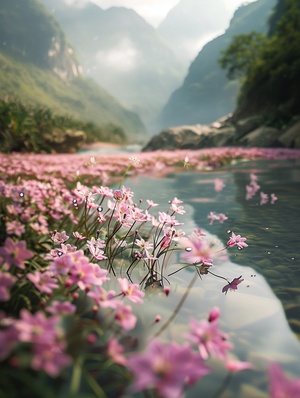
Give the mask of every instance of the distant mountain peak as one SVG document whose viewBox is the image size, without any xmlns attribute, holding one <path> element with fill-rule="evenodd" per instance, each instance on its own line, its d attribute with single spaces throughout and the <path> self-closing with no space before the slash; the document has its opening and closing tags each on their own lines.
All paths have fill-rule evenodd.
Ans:
<svg viewBox="0 0 300 398">
<path fill-rule="evenodd" d="M 221 51 L 226 49 L 234 35 L 255 31 L 266 33 L 268 29 L 268 21 L 277 0 L 258 0 L 239 7 L 235 12 L 225 33 L 215 38 L 204 46 L 192 63 L 181 87 L 174 91 L 165 106 L 160 116 L 158 124 L 160 129 L 172 126 L 195 124 L 208 124 L 221 117 L 234 111 L 239 88 L 239 80 L 229 81 L 224 70 L 223 71 L 217 61 L 221 56 Z M 185 2 L 196 0 L 181 0 Z"/>
<path fill-rule="evenodd" d="M 170 10 L 166 17 L 161 23 L 158 28 L 159 32 L 173 48 L 179 48 L 183 57 L 190 61 L 194 58 L 201 49 L 204 44 L 214 37 L 222 33 L 228 26 L 231 15 L 231 13 L 223 0 L 216 0 L 208 2 L 207 0 L 182 0 Z"/>
</svg>

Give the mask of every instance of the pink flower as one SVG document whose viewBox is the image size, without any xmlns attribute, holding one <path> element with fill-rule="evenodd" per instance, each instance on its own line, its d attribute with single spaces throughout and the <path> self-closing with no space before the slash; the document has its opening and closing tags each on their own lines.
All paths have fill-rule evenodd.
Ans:
<svg viewBox="0 0 300 398">
<path fill-rule="evenodd" d="M 246 238 L 240 236 L 242 235 L 236 235 L 233 231 L 231 236 L 227 243 L 227 247 L 231 247 L 235 245 L 237 245 L 239 249 L 241 249 L 245 247 L 248 247 L 248 244 L 245 243 L 246 239 Z"/>
<path fill-rule="evenodd" d="M 255 196 L 256 192 L 259 191 L 260 187 L 257 183 L 257 177 L 255 174 L 251 173 L 250 174 L 250 184 L 246 186 L 246 190 L 247 192 L 246 196 L 246 200 L 248 200 Z"/>
<path fill-rule="evenodd" d="M 111 290 L 107 291 L 103 288 L 99 286 L 96 286 L 93 290 L 87 293 L 87 296 L 91 297 L 98 306 L 105 308 L 109 307 L 112 308 L 116 308 L 117 306 L 117 301 L 115 300 L 116 294 L 116 292 Z"/>
<path fill-rule="evenodd" d="M 210 213 L 207 218 L 210 219 L 210 225 L 213 224 L 214 221 L 219 221 L 221 223 L 225 222 L 224 221 L 228 219 L 228 218 L 225 214 L 221 213 L 217 214 L 213 212 L 210 212 Z"/>
<path fill-rule="evenodd" d="M 130 300 L 135 303 L 139 303 L 143 302 L 142 297 L 144 296 L 144 292 L 141 291 L 138 284 L 130 284 L 127 278 L 118 278 L 118 282 L 121 290 L 124 295 Z"/>
<path fill-rule="evenodd" d="M 137 319 L 135 315 L 132 314 L 132 311 L 130 306 L 128 306 L 124 305 L 122 301 L 117 301 L 115 316 L 114 318 L 117 323 L 126 331 L 131 330 L 135 327 Z"/>
<path fill-rule="evenodd" d="M 69 238 L 69 236 L 67 236 L 65 231 L 60 232 L 56 231 L 50 233 L 51 239 L 54 243 L 62 243 L 66 242 Z"/>
<path fill-rule="evenodd" d="M 104 254 L 104 250 L 101 249 L 105 248 L 106 244 L 103 240 L 99 239 L 95 239 L 93 236 L 90 241 L 89 239 L 87 242 L 87 246 L 90 252 L 96 259 L 101 260 L 107 259 L 107 258 Z"/>
<path fill-rule="evenodd" d="M 104 197 L 113 197 L 113 192 L 111 188 L 107 187 L 105 187 L 101 186 L 100 188 L 94 187 L 93 188 L 94 192 L 99 194 L 103 196 Z"/>
<path fill-rule="evenodd" d="M 169 247 L 172 242 L 172 238 L 167 236 L 165 236 L 162 240 L 160 244 L 161 248 L 164 249 L 168 247 Z"/>
<path fill-rule="evenodd" d="M 19 237 L 25 232 L 25 226 L 18 221 L 13 221 L 9 222 L 9 220 L 6 224 L 6 228 L 7 234 L 12 235 L 14 234 L 15 235 Z"/>
<path fill-rule="evenodd" d="M 251 185 L 247 185 L 246 188 L 246 200 L 250 200 L 254 195 L 255 197 L 256 192 L 257 192 L 255 188 Z"/>
<path fill-rule="evenodd" d="M 53 301 L 47 308 L 46 306 L 46 311 L 52 314 L 53 315 L 59 314 L 63 315 L 66 314 L 70 314 L 75 313 L 76 309 L 76 306 L 72 304 L 68 301 L 61 302 L 56 300 L 57 301 Z"/>
<path fill-rule="evenodd" d="M 247 362 L 243 362 L 238 360 L 234 360 L 228 359 L 227 361 L 226 359 L 225 365 L 228 370 L 232 372 L 237 372 L 242 370 L 251 369 L 252 367 L 251 363 Z"/>
<path fill-rule="evenodd" d="M 168 214 L 164 212 L 158 212 L 159 216 L 159 222 L 163 224 L 171 224 L 172 226 L 176 225 L 180 225 L 175 218 L 175 217 Z"/>
<path fill-rule="evenodd" d="M 193 234 L 194 234 L 200 238 L 206 236 L 206 234 L 202 232 L 203 231 L 199 228 L 195 228 L 193 232 Z"/>
<path fill-rule="evenodd" d="M 33 273 L 31 273 L 27 275 L 27 277 L 35 286 L 40 292 L 45 293 L 51 294 L 53 290 L 57 288 L 58 286 L 57 280 L 53 278 L 53 273 L 49 271 L 43 272 L 36 271 Z"/>
<path fill-rule="evenodd" d="M 274 363 L 269 367 L 269 388 L 270 398 L 294 398 L 300 396 L 300 378 L 294 379 L 287 378 L 278 364 Z"/>
<path fill-rule="evenodd" d="M 26 242 L 24 241 L 14 242 L 12 238 L 7 237 L 5 241 L 5 245 L 2 247 L 0 247 L 0 260 L 3 259 L 4 264 L 9 267 L 15 266 L 24 270 L 25 266 L 24 261 L 30 259 L 35 255 L 31 251 L 26 249 Z"/>
<path fill-rule="evenodd" d="M 113 193 L 114 200 L 115 199 L 118 201 L 122 200 L 123 196 L 123 194 L 121 190 L 114 190 Z"/>
<path fill-rule="evenodd" d="M 237 290 L 238 286 L 244 279 L 240 279 L 243 277 L 241 276 L 237 278 L 235 278 L 231 281 L 233 282 L 228 283 L 227 285 L 223 287 L 222 292 L 226 294 L 227 294 L 228 290 Z"/>
<path fill-rule="evenodd" d="M 278 199 L 274 193 L 271 193 L 270 197 L 271 201 L 270 203 L 272 204 L 276 203 L 274 202 L 278 200 Z"/>
<path fill-rule="evenodd" d="M 85 256 L 83 250 L 79 250 L 73 251 L 73 250 L 65 252 L 65 254 L 62 250 L 57 252 L 57 257 L 54 257 L 52 262 L 48 270 L 56 274 L 62 274 L 64 275 L 69 273 L 72 266 L 74 273 L 74 268 L 83 266 L 85 264 L 89 264 L 89 258 Z"/>
<path fill-rule="evenodd" d="M 111 336 L 108 342 L 107 349 L 108 356 L 116 363 L 120 365 L 126 365 L 127 361 L 123 354 L 124 350 L 123 346 L 119 344 L 119 343 L 115 338 Z"/>
<path fill-rule="evenodd" d="M 146 352 L 134 354 L 128 359 L 128 367 L 135 377 L 135 381 L 132 387 L 133 391 L 139 391 L 147 389 L 155 389 L 155 396 L 159 396 L 165 398 L 178 398 L 182 396 L 184 387 L 193 384 L 199 380 L 211 370 L 203 363 L 200 356 L 192 350 L 190 346 L 186 344 L 181 346 L 174 342 L 164 345 L 157 340 L 152 340 L 148 346 Z"/>
<path fill-rule="evenodd" d="M 7 301 L 10 299 L 10 295 L 9 288 L 14 285 L 14 284 L 17 279 L 17 278 L 11 275 L 10 273 L 6 272 L 1 272 L 0 270 L 0 301 Z"/>
<path fill-rule="evenodd" d="M 221 224 L 229 218 L 224 214 L 223 213 L 219 213 L 218 218 L 219 216 L 219 221 Z"/>
<path fill-rule="evenodd" d="M 261 199 L 260 201 L 260 205 L 263 205 L 267 203 L 268 201 L 268 194 L 266 194 L 262 192 L 260 192 L 260 199 Z"/>
<path fill-rule="evenodd" d="M 213 224 L 213 222 L 219 220 L 219 219 L 218 215 L 214 212 L 210 212 L 208 216 L 206 217 L 210 220 L 210 224 Z"/>
<path fill-rule="evenodd" d="M 76 231 L 72 233 L 75 238 L 79 240 L 83 240 L 87 238 L 81 234 L 77 231 Z"/>
<path fill-rule="evenodd" d="M 218 307 L 213 307 L 209 314 L 208 322 L 212 322 L 216 320 L 220 317 L 220 312 Z"/>
<path fill-rule="evenodd" d="M 146 201 L 149 207 L 150 209 L 150 207 L 154 207 L 158 206 L 158 204 L 153 202 L 154 201 L 150 200 L 147 199 Z"/>
<path fill-rule="evenodd" d="M 77 264 L 73 264 L 70 268 L 69 273 L 69 277 L 68 281 L 72 283 L 76 283 L 81 290 L 85 290 L 86 288 L 90 289 L 91 286 L 101 286 L 105 281 L 110 280 L 106 276 L 109 271 L 102 269 L 97 265 L 92 263 L 84 262 L 80 262 Z"/>
<path fill-rule="evenodd" d="M 171 202 L 171 207 L 172 211 L 173 211 L 179 214 L 184 214 L 185 212 L 184 208 L 182 207 L 184 206 L 177 206 L 180 204 L 184 202 L 176 197 L 174 197 L 174 198 Z"/>
<path fill-rule="evenodd" d="M 44 344 L 55 341 L 57 338 L 59 317 L 55 316 L 50 317 L 46 318 L 45 314 L 41 311 L 36 312 L 35 314 L 31 314 L 28 310 L 22 309 L 20 313 L 20 319 L 15 322 L 15 327 L 19 334 L 19 340 L 25 342 Z"/>
<path fill-rule="evenodd" d="M 186 167 L 187 169 L 190 164 L 189 163 L 189 158 L 187 155 L 184 159 L 183 164 L 184 169 Z"/>
<path fill-rule="evenodd" d="M 187 336 L 188 339 L 197 345 L 200 353 L 201 357 L 205 360 L 210 356 L 218 357 L 224 359 L 228 350 L 232 348 L 232 346 L 227 340 L 227 335 L 219 330 L 219 328 L 217 320 L 209 321 L 205 320 L 197 321 L 196 319 L 192 318 L 190 322 L 190 332 Z"/>
<path fill-rule="evenodd" d="M 32 368 L 35 370 L 42 370 L 46 372 L 50 376 L 54 377 L 58 376 L 62 369 L 71 363 L 71 359 L 64 351 L 64 346 L 57 342 L 55 344 L 51 344 L 51 342 L 48 342 L 44 344 L 35 344 L 33 347 L 33 357 L 31 363 Z"/>
<path fill-rule="evenodd" d="M 200 237 L 194 234 L 190 234 L 187 238 L 181 238 L 179 241 L 180 246 L 186 250 L 181 255 L 183 260 L 191 264 L 205 262 L 211 263 L 211 257 L 213 253 L 207 241 L 204 240 Z"/>
<path fill-rule="evenodd" d="M 175 203 L 171 203 L 171 210 L 176 213 L 181 214 L 181 215 L 185 213 L 184 207 L 183 206 L 179 206 Z"/>
<path fill-rule="evenodd" d="M 222 191 L 225 186 L 224 182 L 219 178 L 216 178 L 214 181 L 214 188 L 216 192 L 218 192 Z"/>
<path fill-rule="evenodd" d="M 169 296 L 170 292 L 170 287 L 166 286 L 165 288 L 164 286 L 164 291 L 166 296 Z"/>
<path fill-rule="evenodd" d="M 47 253 L 45 257 L 46 260 L 54 260 L 52 259 L 56 257 L 60 257 L 64 254 L 71 252 L 76 252 L 78 247 L 67 244 L 66 245 L 62 243 L 60 248 L 57 248 L 50 250 L 50 253 Z"/>
</svg>

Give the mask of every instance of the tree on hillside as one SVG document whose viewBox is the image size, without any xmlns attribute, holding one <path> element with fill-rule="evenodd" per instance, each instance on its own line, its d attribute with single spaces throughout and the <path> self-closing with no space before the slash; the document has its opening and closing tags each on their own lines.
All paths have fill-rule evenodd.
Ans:
<svg viewBox="0 0 300 398">
<path fill-rule="evenodd" d="M 267 41 L 267 37 L 260 33 L 252 32 L 248 34 L 235 35 L 231 43 L 228 48 L 224 51 L 222 51 L 222 57 L 219 61 L 222 68 L 227 70 L 227 75 L 229 79 L 233 79 L 238 78 L 249 75 L 251 71 L 255 67 L 257 60 L 259 60 L 261 56 L 261 52 L 265 45 Z"/>
<path fill-rule="evenodd" d="M 271 35 L 265 36 L 255 33 L 235 37 L 230 45 L 222 54 L 220 61 L 221 66 L 227 70 L 229 77 L 237 76 L 242 77 L 242 82 L 237 111 L 244 115 L 252 111 L 252 113 L 273 112 L 279 109 L 288 118 L 300 112 L 300 94 L 298 88 L 300 83 L 300 0 L 279 0 L 278 4 L 270 21 L 272 25 L 270 31 Z"/>
</svg>

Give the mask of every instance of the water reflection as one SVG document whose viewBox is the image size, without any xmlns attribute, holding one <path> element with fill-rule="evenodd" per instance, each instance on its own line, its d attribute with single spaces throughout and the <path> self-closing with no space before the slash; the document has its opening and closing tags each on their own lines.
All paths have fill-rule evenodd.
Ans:
<svg viewBox="0 0 300 398">
<path fill-rule="evenodd" d="M 295 161 L 285 163 L 260 161 L 245 163 L 216 172 L 202 173 L 181 173 L 162 179 L 154 179 L 141 176 L 130 179 L 125 182 L 135 193 L 135 199 L 151 199 L 160 204 L 160 211 L 169 209 L 169 201 L 176 196 L 184 201 L 186 213 L 177 219 L 182 219 L 186 231 L 191 232 L 195 226 L 207 229 L 213 240 L 218 241 L 220 245 L 228 239 L 227 230 L 229 229 L 246 236 L 250 247 L 240 252 L 234 248 L 228 251 L 230 257 L 216 263 L 213 271 L 232 279 L 240 275 L 245 279 L 236 292 L 230 292 L 226 296 L 220 292 L 223 286 L 221 281 L 209 275 L 201 279 L 197 278 L 180 310 L 167 329 L 161 333 L 161 338 L 181 340 L 186 330 L 190 317 L 205 318 L 212 306 L 219 306 L 222 315 L 221 322 L 222 330 L 226 331 L 235 347 L 233 352 L 239 359 L 252 362 L 254 369 L 237 374 L 226 393 L 226 397 L 267 397 L 266 370 L 270 362 L 275 361 L 281 364 L 284 370 L 296 376 L 300 374 L 300 346 L 295 334 L 291 331 L 290 325 L 300 324 L 299 271 L 296 264 L 299 257 L 299 227 L 298 198 L 300 174 Z M 154 335 L 170 317 L 185 293 L 194 274 L 186 269 L 170 277 L 171 295 L 166 298 L 164 294 L 147 293 L 147 310 L 140 314 L 140 322 L 139 337 L 142 333 L 145 339 Z M 260 206 L 257 201 L 247 202 L 245 198 L 245 186 L 249 183 L 249 171 L 258 173 L 260 186 L 268 192 L 275 192 L 279 199 L 275 206 Z M 226 371 L 216 363 L 217 372 L 201 381 L 201 395 L 209 397 L 213 395 L 226 377 Z M 209 225 L 207 217 L 210 211 L 226 214 L 229 219 L 223 224 Z M 217 177 L 222 179 L 227 185 L 222 192 L 214 192 L 213 180 Z M 199 397 L 199 392 L 196 387 L 188 392 L 187 397 Z M 157 314 L 162 316 L 161 324 L 152 324 Z M 294 315 L 288 317 L 290 324 L 286 320 L 285 312 Z"/>
</svg>

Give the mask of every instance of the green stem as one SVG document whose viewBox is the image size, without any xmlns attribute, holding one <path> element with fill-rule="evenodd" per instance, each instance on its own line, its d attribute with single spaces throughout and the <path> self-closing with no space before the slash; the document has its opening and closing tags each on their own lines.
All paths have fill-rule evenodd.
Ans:
<svg viewBox="0 0 300 398">
<path fill-rule="evenodd" d="M 82 372 L 82 358 L 78 358 L 74 364 L 73 369 L 72 377 L 70 387 L 70 391 L 71 395 L 75 395 L 77 394 L 79 389 Z"/>
<path fill-rule="evenodd" d="M 219 398 L 223 394 L 225 390 L 228 386 L 233 376 L 233 373 L 231 372 L 229 372 L 226 376 L 224 380 L 223 381 L 222 385 L 220 387 L 212 397 L 213 398 Z"/>
<path fill-rule="evenodd" d="M 223 279 L 229 283 L 231 282 L 227 279 L 228 278 L 212 273 L 214 272 L 208 271 L 208 273 L 216 277 Z"/>
<path fill-rule="evenodd" d="M 188 295 L 189 294 L 192 287 L 195 282 L 198 275 L 199 274 L 195 273 L 184 294 L 179 302 L 176 307 L 172 314 L 169 318 L 159 330 L 155 333 L 153 337 L 157 337 L 167 328 L 177 315 L 178 314 Z"/>
</svg>

